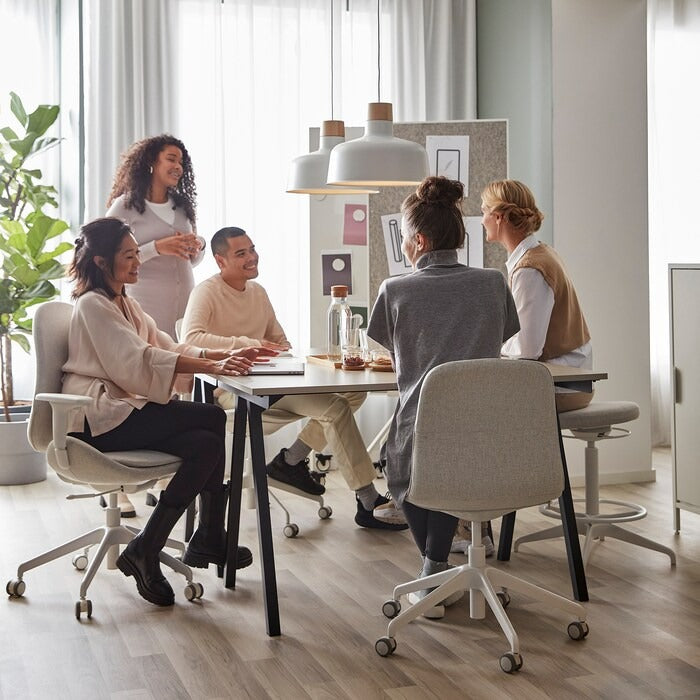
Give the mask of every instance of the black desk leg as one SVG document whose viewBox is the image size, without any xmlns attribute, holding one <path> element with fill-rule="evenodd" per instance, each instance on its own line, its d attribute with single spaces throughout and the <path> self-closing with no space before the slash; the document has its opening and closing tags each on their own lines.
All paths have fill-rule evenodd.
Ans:
<svg viewBox="0 0 700 700">
<path fill-rule="evenodd" d="M 506 514 L 502 517 L 500 530 L 499 543 L 497 558 L 500 561 L 509 561 L 510 559 L 513 535 L 516 515 L 515 511 Z"/>
<path fill-rule="evenodd" d="M 262 416 L 263 408 L 254 404 L 249 404 L 249 431 L 257 510 L 259 545 L 260 554 L 262 562 L 263 590 L 265 603 L 267 634 L 272 637 L 281 635 L 274 554 L 270 516 L 270 510 L 262 427 Z"/>
<path fill-rule="evenodd" d="M 238 397 L 234 418 L 234 427 L 231 466 L 231 476 L 228 483 L 229 499 L 227 530 L 227 550 L 226 565 L 224 571 L 224 584 L 226 588 L 235 588 L 236 576 L 236 564 L 239 535 L 242 486 L 246 437 L 246 427 L 248 410 L 246 401 Z"/>
<path fill-rule="evenodd" d="M 564 538 L 566 545 L 568 562 L 572 584 L 574 597 L 577 601 L 584 602 L 589 601 L 586 578 L 581 553 L 576 520 L 568 472 L 566 457 L 559 422 L 559 418 L 557 414 L 557 426 L 564 477 L 564 489 L 559 499 L 559 504 L 562 521 Z"/>
</svg>

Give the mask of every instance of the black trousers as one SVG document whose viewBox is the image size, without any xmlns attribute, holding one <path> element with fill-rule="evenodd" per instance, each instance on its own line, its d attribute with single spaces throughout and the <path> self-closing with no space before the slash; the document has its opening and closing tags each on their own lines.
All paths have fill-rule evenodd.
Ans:
<svg viewBox="0 0 700 700">
<path fill-rule="evenodd" d="M 148 403 L 141 409 L 134 409 L 125 421 L 110 431 L 97 436 L 92 436 L 86 421 L 84 432 L 70 434 L 103 452 L 142 449 L 148 449 L 172 454 L 182 458 L 183 462 L 171 480 L 163 495 L 165 503 L 172 507 L 187 507 L 201 491 L 215 492 L 222 489 L 225 461 L 225 434 L 226 416 L 223 410 L 216 405 L 175 400 L 165 404 Z"/>
<path fill-rule="evenodd" d="M 447 562 L 452 542 L 458 522 L 458 518 L 442 512 L 430 510 L 412 504 L 404 500 L 401 506 L 412 535 L 422 555 L 436 562 Z"/>
</svg>

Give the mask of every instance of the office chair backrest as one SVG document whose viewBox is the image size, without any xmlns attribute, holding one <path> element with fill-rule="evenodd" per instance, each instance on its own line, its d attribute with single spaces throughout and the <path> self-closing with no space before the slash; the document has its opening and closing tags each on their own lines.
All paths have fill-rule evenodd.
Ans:
<svg viewBox="0 0 700 700">
<path fill-rule="evenodd" d="M 543 503 L 560 495 L 563 489 L 563 476 L 555 407 L 553 382 L 549 371 L 539 363 L 522 360 L 483 359 L 452 362 L 436 367 L 427 374 L 420 394 L 415 427 L 412 470 L 408 501 L 423 507 L 451 513 L 468 520 L 484 521 L 519 508 Z"/>
<path fill-rule="evenodd" d="M 34 395 L 44 392 L 51 393 L 62 393 L 62 367 L 68 356 L 68 335 L 73 306 L 62 302 L 46 302 L 37 309 L 33 323 L 33 335 L 36 358 L 36 371 Z M 44 401 L 35 401 L 32 406 L 28 429 L 29 442 L 36 451 L 44 453 L 52 439 L 52 410 L 50 404 Z"/>
</svg>

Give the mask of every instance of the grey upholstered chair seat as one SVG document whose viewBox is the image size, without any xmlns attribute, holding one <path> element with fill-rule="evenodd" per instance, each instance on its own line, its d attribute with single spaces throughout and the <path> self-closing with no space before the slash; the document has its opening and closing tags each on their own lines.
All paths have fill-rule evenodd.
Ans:
<svg viewBox="0 0 700 700">
<path fill-rule="evenodd" d="M 468 550 L 468 564 L 395 586 L 392 599 L 382 607 L 384 614 L 392 619 L 387 628 L 387 636 L 376 641 L 375 650 L 385 657 L 396 649 L 395 633 L 402 627 L 459 591 L 469 590 L 470 614 L 473 619 L 483 619 L 487 602 L 510 643 L 510 652 L 500 657 L 501 668 L 510 673 L 522 665 L 518 637 L 503 608 L 509 599 L 507 589 L 525 594 L 527 598 L 567 612 L 576 618 L 569 626 L 569 636 L 582 640 L 588 631 L 582 606 L 525 581 L 504 570 L 486 566 L 484 548 L 480 535 L 482 522 L 520 508 L 536 505 L 560 496 L 564 483 L 552 377 L 541 363 L 487 359 L 451 362 L 433 368 L 426 376 L 420 394 L 415 424 L 411 476 L 407 501 L 430 510 L 445 512 L 471 521 L 471 531 L 478 536 Z M 431 591 L 402 612 L 400 599 L 418 591 Z"/>
<path fill-rule="evenodd" d="M 632 421 L 639 417 L 639 408 L 636 403 L 627 401 L 607 402 L 594 401 L 584 408 L 565 412 L 559 414 L 560 427 L 564 429 L 581 430 L 592 430 L 608 428 L 613 425 Z"/>
</svg>

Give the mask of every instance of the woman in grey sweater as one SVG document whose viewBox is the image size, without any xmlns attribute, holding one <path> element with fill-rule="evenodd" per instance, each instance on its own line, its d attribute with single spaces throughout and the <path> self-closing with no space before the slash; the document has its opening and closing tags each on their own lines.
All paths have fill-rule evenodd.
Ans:
<svg viewBox="0 0 700 700">
<path fill-rule="evenodd" d="M 503 276 L 498 270 L 470 268 L 457 262 L 457 249 L 464 245 L 465 232 L 461 209 L 463 184 L 443 177 L 428 177 L 403 203 L 402 250 L 415 269 L 412 273 L 384 280 L 369 321 L 368 334 L 391 352 L 397 374 L 399 400 L 387 441 L 386 475 L 389 489 L 396 503 L 400 504 L 423 559 L 422 577 L 439 572 L 446 568 L 457 519 L 447 514 L 418 507 L 405 500 L 410 478 L 413 434 L 418 398 L 424 377 L 435 366 L 457 360 L 500 357 L 501 344 L 520 329 L 514 301 Z M 444 605 L 438 605 L 425 614 L 431 617 L 443 617 Z M 444 601 L 445 606 L 456 601 L 460 595 Z M 413 602 L 424 594 L 413 594 Z"/>
</svg>

